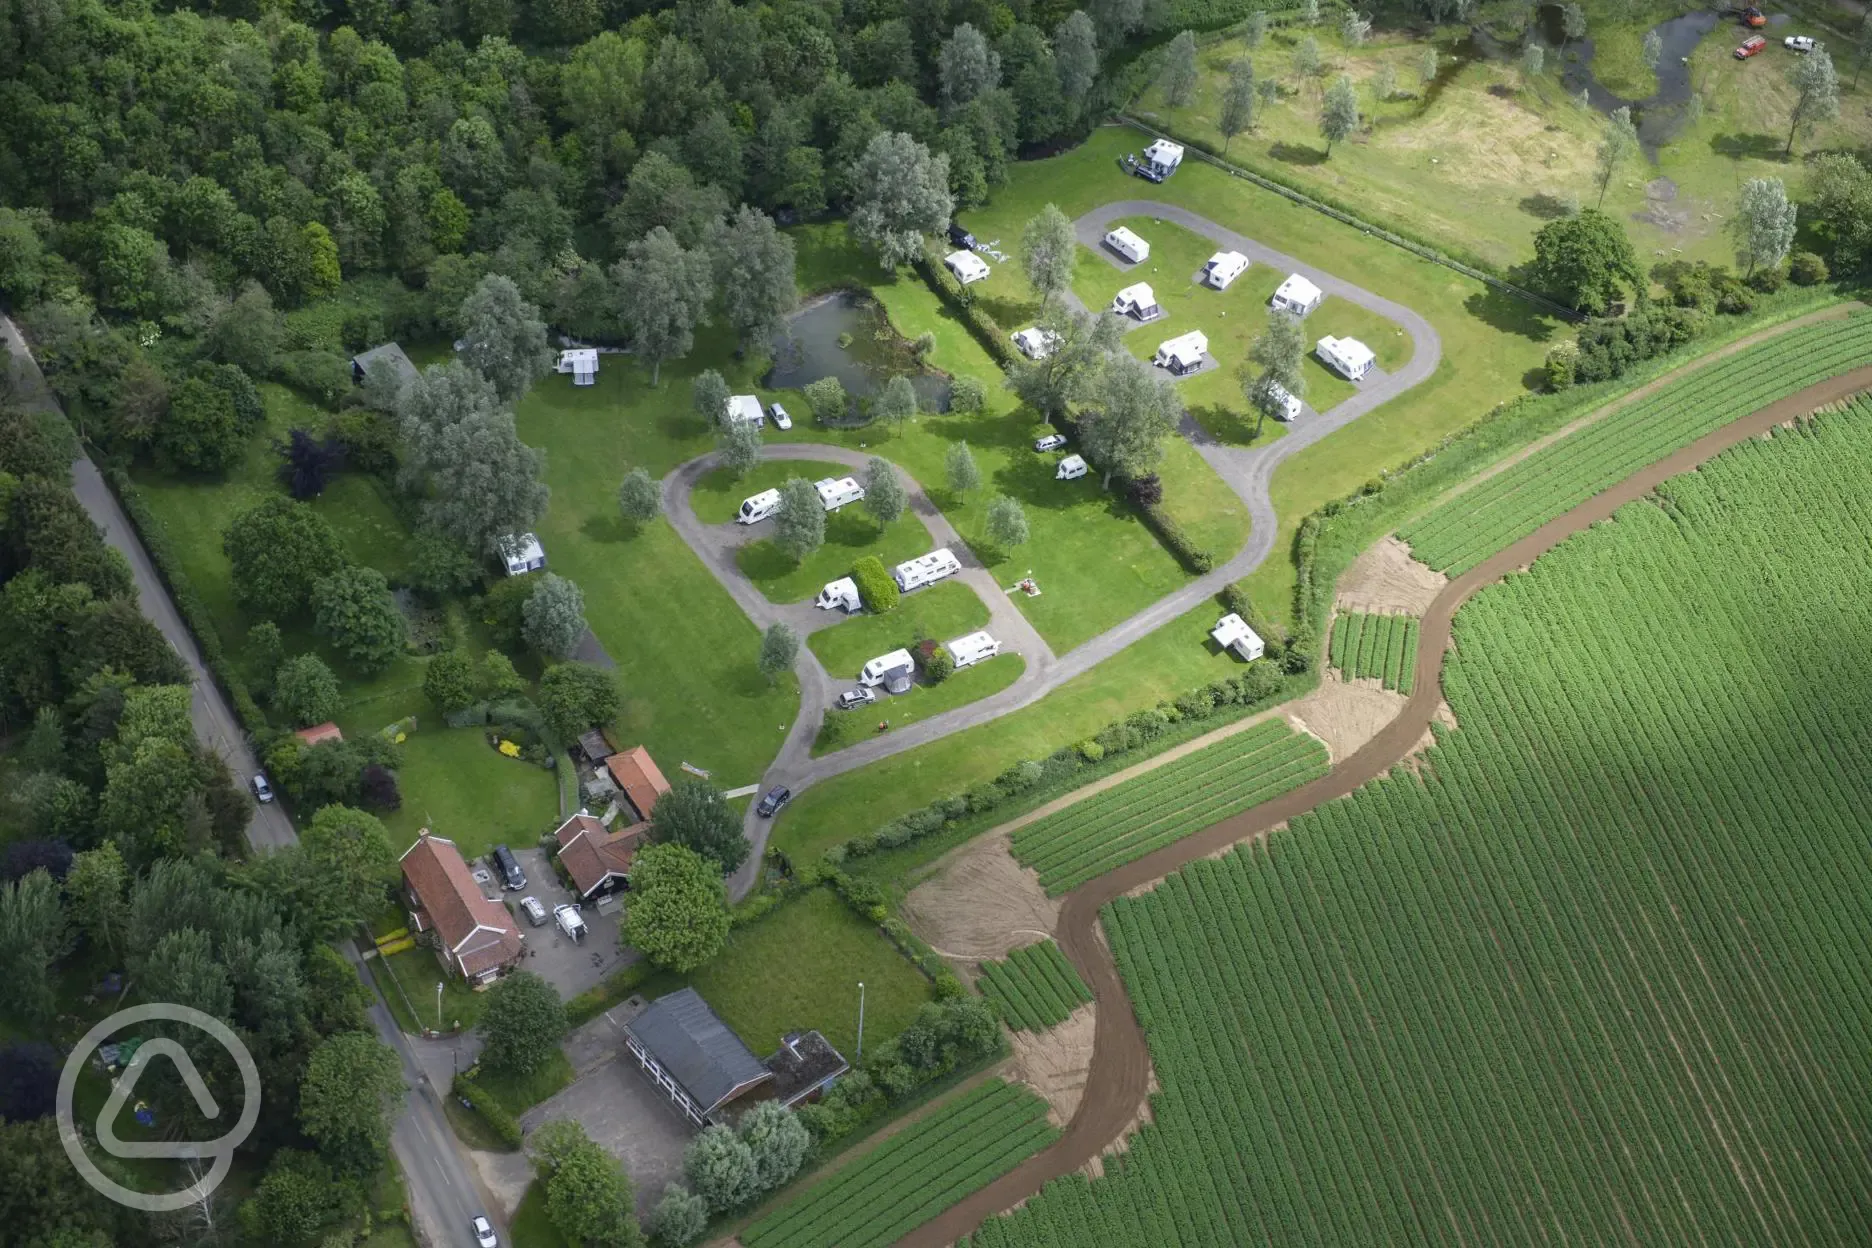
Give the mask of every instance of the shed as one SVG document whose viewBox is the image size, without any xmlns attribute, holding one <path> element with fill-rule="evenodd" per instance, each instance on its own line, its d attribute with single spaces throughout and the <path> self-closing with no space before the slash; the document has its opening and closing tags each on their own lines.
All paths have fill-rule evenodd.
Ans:
<svg viewBox="0 0 1872 1248">
<path fill-rule="evenodd" d="M 623 1026 L 626 1048 L 650 1077 L 694 1124 L 701 1126 L 716 1121 L 714 1116 L 727 1103 L 772 1079 L 773 1075 L 691 987 L 661 997 Z"/>
<path fill-rule="evenodd" d="M 1321 338 L 1316 345 L 1316 353 L 1321 360 L 1350 380 L 1357 381 L 1371 371 L 1375 364 L 1375 357 L 1371 350 L 1356 338 L 1338 338 L 1328 335 Z"/>
<path fill-rule="evenodd" d="M 1036 326 L 1018 331 L 1012 335 L 1012 340 L 1018 350 L 1032 360 L 1042 360 L 1053 350 L 1055 335 Z"/>
<path fill-rule="evenodd" d="M 595 348 L 564 349 L 560 354 L 557 365 L 557 373 L 570 374 L 576 386 L 587 386 L 595 384 L 595 379 L 599 366 L 598 353 Z"/>
<path fill-rule="evenodd" d="M 1245 660 L 1251 661 L 1262 658 L 1266 650 L 1263 641 L 1248 625 L 1239 614 L 1231 613 L 1220 618 L 1217 624 L 1211 631 L 1212 638 L 1225 649 L 1232 651 Z"/>
<path fill-rule="evenodd" d="M 544 568 L 546 561 L 541 544 L 534 532 L 519 534 L 509 534 L 497 539 L 496 546 L 508 576 L 521 575 Z"/>
<path fill-rule="evenodd" d="M 314 747 L 332 741 L 343 741 L 343 734 L 335 722 L 328 721 L 321 724 L 296 731 L 294 735 L 307 747 Z"/>
<path fill-rule="evenodd" d="M 1149 258 L 1150 248 L 1148 242 L 1127 227 L 1119 226 L 1106 233 L 1103 240 L 1106 246 L 1119 255 L 1132 263 L 1139 263 Z"/>
<path fill-rule="evenodd" d="M 1184 147 L 1166 139 L 1158 139 L 1144 149 L 1143 157 L 1160 175 L 1167 176 L 1178 168 L 1184 157 Z"/>
<path fill-rule="evenodd" d="M 606 770 L 623 794 L 639 820 L 649 820 L 660 796 L 669 792 L 671 787 L 658 766 L 642 745 L 609 756 L 605 761 Z"/>
<path fill-rule="evenodd" d="M 417 379 L 419 372 L 398 343 L 390 342 L 372 348 L 353 357 L 351 363 L 354 384 L 362 385 L 373 368 L 387 369 L 397 378 L 399 388 Z"/>
<path fill-rule="evenodd" d="M 765 416 L 761 402 L 756 395 L 734 395 L 729 398 L 727 419 L 731 423 L 750 423 L 758 426 L 764 424 Z"/>
<path fill-rule="evenodd" d="M 1214 289 L 1223 290 L 1250 267 L 1248 259 L 1237 251 L 1223 251 L 1214 254 L 1205 265 L 1203 272 L 1203 281 Z"/>
<path fill-rule="evenodd" d="M 971 633 L 948 642 L 945 647 L 949 652 L 957 669 L 965 668 L 998 655 L 1001 647 L 999 641 L 984 630 Z"/>
<path fill-rule="evenodd" d="M 1059 462 L 1056 472 L 1056 480 L 1071 480 L 1081 478 L 1088 474 L 1088 464 L 1079 454 L 1073 454 L 1065 457 Z"/>
<path fill-rule="evenodd" d="M 1163 314 L 1148 283 L 1137 283 L 1121 290 L 1113 300 L 1111 311 L 1119 315 L 1129 315 L 1142 322 L 1154 320 Z"/>
<path fill-rule="evenodd" d="M 782 1037 L 780 1049 L 763 1063 L 774 1077 L 768 1089 L 781 1105 L 790 1108 L 802 1102 L 811 1100 L 829 1089 L 838 1078 L 850 1068 L 845 1058 L 816 1030 L 789 1033 Z"/>
<path fill-rule="evenodd" d="M 1318 307 L 1323 298 L 1321 290 L 1309 280 L 1298 274 L 1290 274 L 1277 289 L 1270 301 L 1270 305 L 1274 310 L 1287 312 L 1293 315 L 1303 317 L 1309 314 Z"/>
<path fill-rule="evenodd" d="M 950 269 L 960 283 L 966 285 L 985 279 L 990 275 L 990 267 L 979 256 L 969 251 L 957 251 L 947 256 L 944 261 L 945 266 Z"/>
<path fill-rule="evenodd" d="M 1177 375 L 1183 375 L 1199 369 L 1207 356 L 1208 346 L 1206 335 L 1194 330 L 1160 344 L 1153 363 Z"/>
</svg>

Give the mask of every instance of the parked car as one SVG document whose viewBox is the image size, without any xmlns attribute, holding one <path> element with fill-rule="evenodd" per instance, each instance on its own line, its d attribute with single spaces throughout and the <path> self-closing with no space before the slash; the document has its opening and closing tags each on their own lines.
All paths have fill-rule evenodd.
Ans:
<svg viewBox="0 0 1872 1248">
<path fill-rule="evenodd" d="M 520 900 L 519 905 L 531 925 L 535 927 L 543 926 L 547 921 L 548 915 L 542 903 L 535 896 L 526 896 Z"/>
<path fill-rule="evenodd" d="M 1150 160 L 1140 161 L 1132 157 L 1126 157 L 1131 173 L 1154 183 L 1162 183 L 1165 179 L 1165 175 Z"/>
<path fill-rule="evenodd" d="M 1033 445 L 1036 452 L 1048 452 L 1064 447 L 1068 440 L 1064 434 L 1054 433 L 1038 438 Z"/>
<path fill-rule="evenodd" d="M 776 402 L 770 405 L 771 417 L 776 427 L 782 430 L 790 430 L 793 425 L 789 415 L 780 403 Z"/>
<path fill-rule="evenodd" d="M 495 866 L 503 878 L 504 887 L 510 891 L 521 891 L 527 886 L 527 880 L 515 856 L 505 844 L 495 846 L 492 857 Z"/>
<path fill-rule="evenodd" d="M 1784 41 L 1784 47 L 1799 53 L 1811 53 L 1817 46 L 1815 37 L 1800 35 L 1788 36 Z"/>
<path fill-rule="evenodd" d="M 757 807 L 757 814 L 764 818 L 772 818 L 790 802 L 791 796 L 790 790 L 784 786 L 775 786 L 762 797 Z"/>
<path fill-rule="evenodd" d="M 973 251 L 976 245 L 976 240 L 972 234 L 958 224 L 952 223 L 946 233 L 950 244 L 956 248 Z"/>
<path fill-rule="evenodd" d="M 478 1248 L 498 1248 L 498 1240 L 490 1222 L 484 1215 L 476 1215 L 472 1220 L 471 1226 L 475 1235 Z"/>
<path fill-rule="evenodd" d="M 849 710 L 877 702 L 877 695 L 873 689 L 861 686 L 842 693 L 838 698 L 836 704 L 838 709 Z"/>
<path fill-rule="evenodd" d="M 1754 29 L 1763 27 L 1766 23 L 1766 18 L 1760 9 L 1749 5 L 1741 10 L 1741 20 L 1747 27 Z"/>
<path fill-rule="evenodd" d="M 1767 44 L 1764 36 L 1752 36 L 1735 49 L 1734 56 L 1738 59 L 1747 59 L 1759 54 Z"/>
<path fill-rule="evenodd" d="M 255 773 L 251 779 L 251 786 L 256 800 L 261 803 L 269 803 L 273 801 L 273 792 L 267 779 L 263 773 Z"/>
</svg>

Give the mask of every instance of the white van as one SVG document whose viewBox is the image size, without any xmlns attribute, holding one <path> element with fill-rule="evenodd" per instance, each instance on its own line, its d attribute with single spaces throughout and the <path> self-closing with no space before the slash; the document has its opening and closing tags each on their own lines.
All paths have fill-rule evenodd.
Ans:
<svg viewBox="0 0 1872 1248">
<path fill-rule="evenodd" d="M 828 478 L 817 481 L 814 486 L 825 510 L 831 513 L 850 503 L 862 500 L 865 496 L 865 491 L 855 478 L 848 476 L 841 478 Z"/>
<path fill-rule="evenodd" d="M 893 672 L 907 673 L 914 671 L 914 662 L 908 649 L 899 649 L 875 658 L 864 665 L 860 677 L 860 684 L 866 687 L 874 687 L 884 684 Z"/>
<path fill-rule="evenodd" d="M 957 670 L 962 669 L 996 656 L 1000 653 L 1000 643 L 985 631 L 978 631 L 945 643 Z"/>
<path fill-rule="evenodd" d="M 908 592 L 939 581 L 960 571 L 962 565 L 949 549 L 941 548 L 931 553 L 899 564 L 892 572 L 901 592 Z"/>
<path fill-rule="evenodd" d="M 554 908 L 554 914 L 557 925 L 562 932 L 576 944 L 581 942 L 588 930 L 577 906 L 570 904 L 560 904 Z"/>
<path fill-rule="evenodd" d="M 1074 454 L 1065 457 L 1059 463 L 1056 473 L 1056 480 L 1073 480 L 1085 477 L 1088 472 L 1088 464 L 1080 455 Z"/>
<path fill-rule="evenodd" d="M 779 489 L 769 489 L 745 499 L 736 517 L 736 522 L 745 525 L 757 523 L 775 514 L 780 509 L 781 495 Z"/>
<path fill-rule="evenodd" d="M 826 584 L 815 600 L 815 606 L 822 609 L 839 609 L 849 613 L 856 613 L 861 608 L 861 599 L 853 578 L 847 577 Z"/>
</svg>

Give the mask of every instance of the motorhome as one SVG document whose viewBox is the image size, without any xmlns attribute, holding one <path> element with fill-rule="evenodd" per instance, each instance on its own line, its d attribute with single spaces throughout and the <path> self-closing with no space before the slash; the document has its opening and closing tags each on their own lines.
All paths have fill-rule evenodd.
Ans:
<svg viewBox="0 0 1872 1248">
<path fill-rule="evenodd" d="M 770 489 L 756 494 L 744 500 L 736 517 L 736 523 L 750 525 L 764 520 L 775 514 L 779 509 L 781 501 L 780 490 Z"/>
<path fill-rule="evenodd" d="M 892 573 L 900 591 L 907 592 L 929 585 L 953 575 L 961 570 L 960 560 L 947 548 L 939 548 L 935 552 L 898 564 Z"/>
<path fill-rule="evenodd" d="M 855 478 L 847 476 L 840 478 L 826 478 L 815 482 L 814 487 L 824 508 L 828 513 L 835 512 L 847 504 L 862 500 L 866 492 Z"/>
</svg>

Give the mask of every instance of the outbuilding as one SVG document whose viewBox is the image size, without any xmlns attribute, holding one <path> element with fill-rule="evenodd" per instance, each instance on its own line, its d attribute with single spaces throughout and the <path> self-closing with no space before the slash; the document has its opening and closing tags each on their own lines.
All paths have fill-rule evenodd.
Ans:
<svg viewBox="0 0 1872 1248">
<path fill-rule="evenodd" d="M 865 497 L 865 491 L 855 478 L 849 476 L 840 478 L 827 478 L 816 481 L 814 487 L 825 510 L 830 514 L 850 503 L 860 501 Z"/>
<path fill-rule="evenodd" d="M 1149 257 L 1150 249 L 1149 243 L 1127 227 L 1119 226 L 1105 234 L 1103 241 L 1108 248 L 1133 264 L 1142 262 Z"/>
<path fill-rule="evenodd" d="M 1212 638 L 1226 650 L 1231 650 L 1244 660 L 1251 661 L 1262 658 L 1265 652 L 1264 642 L 1248 625 L 1239 614 L 1231 613 L 1220 618 L 1217 624 L 1211 631 Z"/>
<path fill-rule="evenodd" d="M 1051 353 L 1055 343 L 1056 335 L 1035 325 L 1012 334 L 1012 339 L 1017 349 L 1029 358 L 1037 361 L 1045 358 Z"/>
<path fill-rule="evenodd" d="M 732 395 L 728 401 L 728 419 L 730 423 L 749 423 L 758 427 L 764 424 L 765 414 L 761 401 L 754 395 Z"/>
<path fill-rule="evenodd" d="M 856 613 L 861 608 L 861 599 L 854 579 L 849 577 L 836 580 L 825 585 L 815 601 L 815 606 L 822 609 L 839 609 L 849 613 Z"/>
<path fill-rule="evenodd" d="M 1059 462 L 1056 472 L 1056 480 L 1072 480 L 1081 478 L 1086 476 L 1088 472 L 1087 462 L 1078 454 L 1073 454 L 1065 457 Z"/>
<path fill-rule="evenodd" d="M 599 365 L 598 353 L 595 348 L 564 349 L 560 354 L 556 371 L 561 374 L 571 374 L 575 386 L 589 386 L 594 384 Z"/>
<path fill-rule="evenodd" d="M 901 592 L 908 592 L 939 581 L 960 571 L 962 566 L 956 556 L 947 548 L 940 548 L 930 553 L 899 564 L 893 571 L 893 576 Z"/>
<path fill-rule="evenodd" d="M 1286 312 L 1304 318 L 1318 307 L 1323 298 L 1323 293 L 1313 282 L 1298 274 L 1290 274 L 1277 289 L 1269 303 L 1274 310 Z"/>
<path fill-rule="evenodd" d="M 397 342 L 390 342 L 372 348 L 353 357 L 351 363 L 354 384 L 363 385 L 368 375 L 374 371 L 384 371 L 394 378 L 398 389 L 417 379 L 418 370 Z"/>
<path fill-rule="evenodd" d="M 1121 316 L 1131 316 L 1141 322 L 1149 322 L 1163 315 L 1150 285 L 1146 283 L 1136 283 L 1121 290 L 1113 300 L 1110 311 Z"/>
<path fill-rule="evenodd" d="M 685 988 L 661 997 L 624 1025 L 625 1048 L 686 1117 L 698 1126 L 715 1123 L 724 1105 L 773 1079 L 772 1073 L 723 1022 L 693 988 Z"/>
<path fill-rule="evenodd" d="M 990 267 L 977 255 L 969 251 L 957 251 L 947 256 L 944 262 L 960 283 L 966 285 L 986 279 L 990 274 Z"/>
<path fill-rule="evenodd" d="M 1223 290 L 1250 267 L 1248 259 L 1237 251 L 1223 251 L 1214 254 L 1205 265 L 1202 277 L 1204 283 L 1218 290 Z"/>
<path fill-rule="evenodd" d="M 963 669 L 1000 654 L 1000 642 L 984 630 L 969 634 L 946 643 L 946 647 L 952 658 L 956 669 Z"/>
<path fill-rule="evenodd" d="M 1316 354 L 1323 362 L 1350 380 L 1356 381 L 1362 379 L 1375 366 L 1375 357 L 1371 350 L 1356 338 L 1338 338 L 1328 335 L 1321 338 L 1316 345 Z"/>
<path fill-rule="evenodd" d="M 496 548 L 504 564 L 507 575 L 516 576 L 543 569 L 546 562 L 541 543 L 533 532 L 519 534 L 510 534 L 497 539 Z"/>
<path fill-rule="evenodd" d="M 864 665 L 859 678 L 862 685 L 868 687 L 884 686 L 891 693 L 908 692 L 914 664 L 909 650 L 901 648 L 875 658 Z"/>
<path fill-rule="evenodd" d="M 1160 176 L 1167 177 L 1177 169 L 1184 158 L 1185 150 L 1183 146 L 1165 139 L 1158 139 L 1144 149 L 1143 158 Z"/>
<path fill-rule="evenodd" d="M 1201 368 L 1207 356 L 1208 346 L 1206 335 L 1199 331 L 1193 330 L 1161 344 L 1153 360 L 1154 364 L 1180 376 L 1193 372 Z"/>
</svg>

